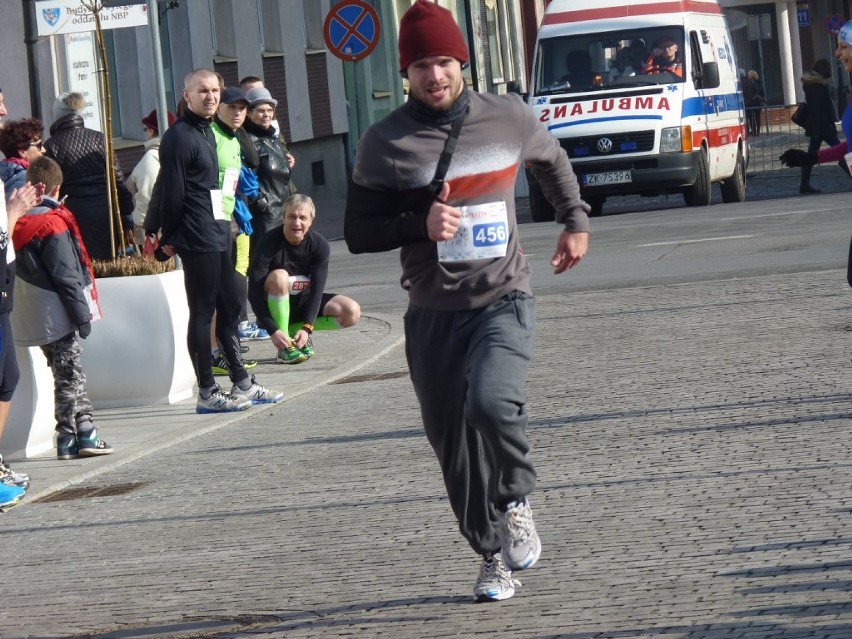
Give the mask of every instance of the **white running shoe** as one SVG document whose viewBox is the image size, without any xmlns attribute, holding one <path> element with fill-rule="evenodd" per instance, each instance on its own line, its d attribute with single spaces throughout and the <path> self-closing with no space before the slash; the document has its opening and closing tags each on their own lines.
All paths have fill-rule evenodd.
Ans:
<svg viewBox="0 0 852 639">
<path fill-rule="evenodd" d="M 250 408 L 252 402 L 242 398 L 235 398 L 228 394 L 222 391 L 220 387 L 216 386 L 209 397 L 205 399 L 199 394 L 196 408 L 196 412 L 200 414 L 232 412 L 241 411 Z"/>
<path fill-rule="evenodd" d="M 12 470 L 8 465 L 4 463 L 2 455 L 0 455 L 0 483 L 7 485 L 20 487 L 20 488 L 27 490 L 30 484 L 30 479 L 29 475 Z"/>
<path fill-rule="evenodd" d="M 508 568 L 512 570 L 522 570 L 532 567 L 540 557 L 541 551 L 541 543 L 535 527 L 529 502 L 526 498 L 521 502 L 515 502 L 509 506 L 505 512 L 500 512 L 502 540 L 503 540 L 502 553 L 503 560 Z"/>
<path fill-rule="evenodd" d="M 230 394 L 231 398 L 247 401 L 251 404 L 278 403 L 284 399 L 284 392 L 279 392 L 268 389 L 257 383 L 254 376 L 251 376 L 251 386 L 246 390 L 241 390 L 235 383 L 232 387 Z"/>
<path fill-rule="evenodd" d="M 479 576 L 474 587 L 474 599 L 478 602 L 498 601 L 508 599 L 514 595 L 516 586 L 521 586 L 520 582 L 512 578 L 512 571 L 505 566 L 501 553 L 499 551 L 490 556 L 484 557 Z"/>
</svg>

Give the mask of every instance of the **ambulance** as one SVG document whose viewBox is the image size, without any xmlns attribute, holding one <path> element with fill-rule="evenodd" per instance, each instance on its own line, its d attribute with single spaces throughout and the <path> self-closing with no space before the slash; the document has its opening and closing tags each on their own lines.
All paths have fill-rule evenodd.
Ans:
<svg viewBox="0 0 852 639">
<path fill-rule="evenodd" d="M 647 196 L 680 193 L 689 207 L 710 205 L 712 183 L 720 183 L 723 202 L 739 202 L 745 199 L 748 154 L 743 101 L 731 38 L 722 11 L 715 0 L 552 0 L 547 8 L 538 33 L 528 101 L 541 124 L 558 139 L 566 151 L 580 183 L 582 196 L 592 206 L 592 215 L 600 215 L 608 196 L 635 194 Z M 535 178 L 535 166 L 527 166 L 532 217 L 537 221 L 552 220 L 555 213 Z"/>
</svg>

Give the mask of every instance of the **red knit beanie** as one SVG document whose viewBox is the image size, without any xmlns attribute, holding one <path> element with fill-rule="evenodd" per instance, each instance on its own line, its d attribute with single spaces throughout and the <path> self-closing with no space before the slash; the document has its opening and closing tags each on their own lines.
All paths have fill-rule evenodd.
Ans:
<svg viewBox="0 0 852 639">
<path fill-rule="evenodd" d="M 400 58 L 399 63 L 400 72 L 404 73 L 411 63 L 424 58 L 436 56 L 450 56 L 462 63 L 469 62 L 469 52 L 461 32 L 450 11 L 439 6 L 431 0 L 417 0 L 405 13 L 401 19 L 398 37 Z"/>
<path fill-rule="evenodd" d="M 153 109 L 142 121 L 143 125 L 154 130 L 155 132 L 159 133 L 159 127 L 157 114 L 157 110 Z M 174 115 L 171 111 L 167 111 L 167 115 L 168 125 L 171 126 L 174 124 L 176 119 Z"/>
</svg>

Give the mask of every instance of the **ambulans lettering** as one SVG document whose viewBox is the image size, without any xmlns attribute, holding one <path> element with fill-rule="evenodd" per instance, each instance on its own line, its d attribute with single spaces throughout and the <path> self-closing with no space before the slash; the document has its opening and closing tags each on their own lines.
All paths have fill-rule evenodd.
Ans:
<svg viewBox="0 0 852 639">
<path fill-rule="evenodd" d="M 544 122 L 561 119 L 567 117 L 576 117 L 627 111 L 671 111 L 671 106 L 667 96 L 641 96 L 635 97 L 609 98 L 585 102 L 576 102 L 570 105 L 559 105 L 542 109 L 539 121 Z"/>
</svg>

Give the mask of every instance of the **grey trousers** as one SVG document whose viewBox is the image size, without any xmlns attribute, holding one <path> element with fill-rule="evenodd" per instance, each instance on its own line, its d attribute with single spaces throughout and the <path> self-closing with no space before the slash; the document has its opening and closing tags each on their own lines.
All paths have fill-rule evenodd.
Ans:
<svg viewBox="0 0 852 639">
<path fill-rule="evenodd" d="M 419 402 L 426 435 L 440 463 L 447 492 L 462 534 L 477 554 L 497 552 L 502 546 L 496 506 L 524 497 L 533 490 L 537 477 L 528 456 L 529 446 L 525 434 L 527 423 L 525 383 L 534 347 L 535 303 L 531 296 L 515 291 L 482 309 L 454 312 L 435 312 L 409 305 L 405 318 L 406 354 L 411 377 Z"/>
</svg>

